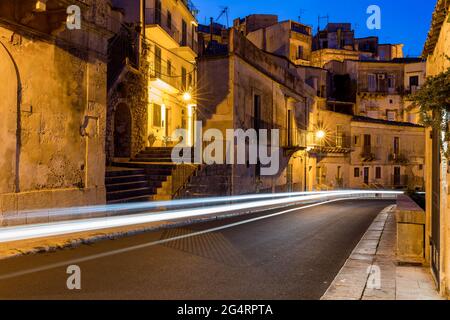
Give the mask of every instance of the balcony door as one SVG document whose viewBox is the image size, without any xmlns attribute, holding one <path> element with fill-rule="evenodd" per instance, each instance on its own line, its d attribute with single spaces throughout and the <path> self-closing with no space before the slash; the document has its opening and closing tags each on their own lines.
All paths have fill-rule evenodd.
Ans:
<svg viewBox="0 0 450 320">
<path fill-rule="evenodd" d="M 182 31 L 181 46 L 187 46 L 187 25 L 186 21 L 182 20 Z"/>
<path fill-rule="evenodd" d="M 293 145 L 293 141 L 292 122 L 292 110 L 288 110 L 287 117 L 287 142 L 288 146 L 292 146 Z"/>
<path fill-rule="evenodd" d="M 155 0 L 155 10 L 154 14 L 155 24 L 157 24 L 161 25 L 162 17 L 162 7 L 161 0 Z"/>
<path fill-rule="evenodd" d="M 363 149 L 363 153 L 366 154 L 366 155 L 371 153 L 371 135 L 367 134 L 364 134 Z"/>
<path fill-rule="evenodd" d="M 394 167 L 394 186 L 400 186 L 401 184 L 401 172 L 400 167 Z"/>
<path fill-rule="evenodd" d="M 160 48 L 157 46 L 155 46 L 155 77 L 160 78 L 161 78 L 162 68 L 162 61 L 161 48 Z"/>
<path fill-rule="evenodd" d="M 370 179 L 369 172 L 369 167 L 364 167 L 363 178 L 364 176 L 364 184 L 368 185 L 369 183 L 369 177 Z"/>
</svg>

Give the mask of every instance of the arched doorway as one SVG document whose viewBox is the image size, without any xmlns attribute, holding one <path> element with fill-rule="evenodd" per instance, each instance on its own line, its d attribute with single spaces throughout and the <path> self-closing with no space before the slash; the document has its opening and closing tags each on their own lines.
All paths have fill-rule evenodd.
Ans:
<svg viewBox="0 0 450 320">
<path fill-rule="evenodd" d="M 121 158 L 127 158 L 131 157 L 131 126 L 132 120 L 131 113 L 129 108 L 126 104 L 122 103 L 117 106 L 115 111 L 114 118 L 114 157 Z"/>
<path fill-rule="evenodd" d="M 0 139 L 2 142 L 0 145 L 0 166 L 3 170 L 0 173 L 0 193 L 6 193 L 19 192 L 19 176 L 20 148 L 20 96 L 19 92 L 20 84 L 20 79 L 18 71 L 14 61 L 12 57 L 4 44 L 0 40 L 0 77 L 3 81 L 0 87 L 0 94 L 1 98 L 0 105 Z"/>
</svg>

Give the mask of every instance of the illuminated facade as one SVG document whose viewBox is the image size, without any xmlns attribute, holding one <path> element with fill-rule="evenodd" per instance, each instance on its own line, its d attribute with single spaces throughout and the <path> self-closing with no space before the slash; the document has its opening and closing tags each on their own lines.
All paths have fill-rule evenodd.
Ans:
<svg viewBox="0 0 450 320">
<path fill-rule="evenodd" d="M 150 147 L 171 146 L 177 142 L 172 139 L 173 132 L 177 129 L 188 129 L 188 144 L 192 145 L 194 137 L 194 127 L 196 115 L 197 95 L 197 81 L 196 60 L 198 48 L 196 10 L 189 1 L 159 0 L 154 1 L 146 1 L 145 8 L 145 35 L 147 42 L 147 62 L 149 66 L 149 91 L 148 134 Z"/>
</svg>

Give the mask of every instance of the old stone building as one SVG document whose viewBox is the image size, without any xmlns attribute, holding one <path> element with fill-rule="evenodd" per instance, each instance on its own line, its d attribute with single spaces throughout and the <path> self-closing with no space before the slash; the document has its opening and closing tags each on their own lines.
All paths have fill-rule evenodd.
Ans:
<svg viewBox="0 0 450 320">
<path fill-rule="evenodd" d="M 0 74 L 2 78 L 0 110 L 2 115 L 0 129 L 1 145 L 0 202 L 2 217 L 9 223 L 29 223 L 25 211 L 30 209 L 59 207 L 105 203 L 104 171 L 105 167 L 105 146 L 107 43 L 112 34 L 112 17 L 116 14 L 108 1 L 31 0 L 27 1 L 1 0 L 0 5 Z M 67 8 L 75 4 L 80 10 L 80 15 L 68 19 Z M 79 17 L 81 22 L 80 29 L 66 23 L 74 23 Z"/>
<path fill-rule="evenodd" d="M 179 141 L 173 136 L 176 129 L 185 129 L 188 133 L 186 138 L 188 145 L 192 146 L 194 141 L 197 101 L 197 77 L 196 60 L 198 49 L 196 10 L 191 1 L 157 0 L 148 1 L 136 0 L 114 0 L 115 6 L 122 9 L 122 32 L 110 44 L 110 57 L 117 57 L 116 61 L 111 65 L 108 114 L 108 140 L 107 149 L 109 153 L 107 173 L 107 201 L 111 203 L 129 201 L 143 201 L 153 199 L 171 199 L 184 184 L 194 168 L 185 168 L 171 160 L 171 150 Z"/>
<path fill-rule="evenodd" d="M 328 23 L 324 29 L 317 32 L 312 41 L 313 47 L 313 51 L 311 57 L 311 65 L 318 67 L 322 67 L 331 61 L 360 60 L 372 60 L 389 61 L 394 59 L 403 57 L 403 44 L 379 44 L 378 37 L 355 38 L 355 33 L 350 23 Z"/>
<path fill-rule="evenodd" d="M 325 190 L 350 188 L 355 189 L 398 189 L 423 190 L 424 186 L 425 159 L 424 154 L 425 144 L 422 137 L 424 130 L 422 126 L 410 123 L 375 119 L 362 116 L 358 116 L 327 110 L 327 106 L 323 105 L 313 112 L 310 125 L 311 130 L 308 139 L 309 164 L 312 177 L 313 188 Z"/>
<path fill-rule="evenodd" d="M 310 65 L 312 46 L 312 35 L 311 27 L 289 20 L 286 21 L 278 22 L 272 25 L 258 28 L 255 26 L 253 31 L 248 33 L 247 38 L 260 49 L 282 56 L 287 58 L 297 65 Z"/>
<path fill-rule="evenodd" d="M 347 112 L 376 119 L 417 123 L 419 119 L 417 115 L 417 110 L 411 110 L 408 95 L 418 89 L 425 82 L 425 62 L 418 58 L 398 58 L 391 61 L 358 61 L 346 60 L 342 62 L 332 61 L 323 67 L 329 71 L 329 104 L 338 106 L 342 112 L 345 108 Z"/>
<path fill-rule="evenodd" d="M 279 154 L 280 164 L 275 173 L 270 175 L 261 174 L 263 166 L 259 163 L 235 164 L 223 166 L 206 166 L 198 175 L 199 179 L 208 179 L 208 188 L 212 191 L 216 188 L 219 194 L 237 194 L 267 191 L 305 190 L 306 186 L 306 134 L 309 118 L 309 111 L 315 102 L 315 90 L 306 84 L 296 66 L 287 58 L 271 54 L 258 48 L 235 28 L 231 28 L 229 36 L 229 44 L 223 52 L 207 51 L 199 60 L 199 85 L 206 94 L 199 102 L 199 118 L 203 124 L 203 129 L 218 129 L 225 137 L 226 129 L 258 129 L 279 130 L 280 136 L 276 144 L 280 145 Z M 200 185 L 199 184 L 186 191 L 193 193 L 206 193 L 205 187 L 199 191 Z M 238 148 L 237 141 L 230 140 L 232 149 Z M 248 149 L 251 143 L 247 140 L 245 145 Z"/>
<path fill-rule="evenodd" d="M 448 159 L 444 155 L 441 150 L 441 140 L 442 132 L 436 129 L 427 128 L 425 135 L 426 143 L 426 161 L 427 165 L 426 180 L 426 234 L 425 239 L 427 256 L 426 259 L 430 263 L 431 269 L 439 288 L 441 294 L 448 296 L 450 293 L 450 234 L 449 181 Z M 433 15 L 431 27 L 423 52 L 423 57 L 427 59 L 427 63 L 426 70 L 427 76 L 435 76 L 442 72 L 444 72 L 450 68 L 450 61 L 448 57 L 450 50 L 450 4 L 448 1 L 438 0 Z"/>
</svg>

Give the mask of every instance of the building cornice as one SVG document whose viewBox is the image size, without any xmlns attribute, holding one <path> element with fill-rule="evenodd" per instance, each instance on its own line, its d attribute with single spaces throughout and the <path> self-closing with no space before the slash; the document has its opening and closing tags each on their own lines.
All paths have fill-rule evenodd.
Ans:
<svg viewBox="0 0 450 320">
<path fill-rule="evenodd" d="M 438 0 L 435 9 L 433 13 L 431 27 L 423 50 L 422 57 L 426 58 L 433 53 L 440 35 L 441 29 L 444 23 L 449 12 L 450 6 L 450 0 Z"/>
</svg>

